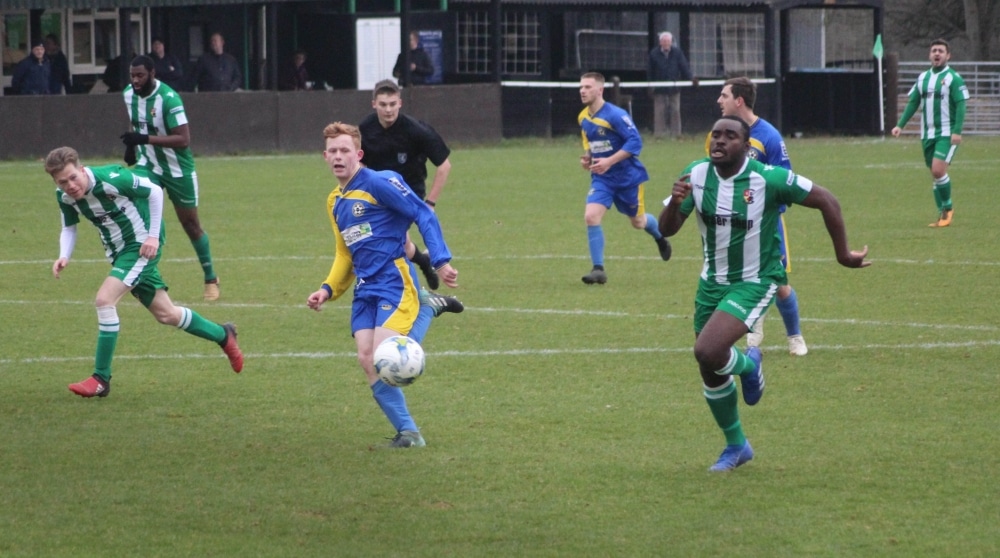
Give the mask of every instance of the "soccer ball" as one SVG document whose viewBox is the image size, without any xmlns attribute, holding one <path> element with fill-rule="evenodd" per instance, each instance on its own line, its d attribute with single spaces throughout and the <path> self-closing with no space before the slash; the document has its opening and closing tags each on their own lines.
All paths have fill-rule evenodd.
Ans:
<svg viewBox="0 0 1000 558">
<path fill-rule="evenodd" d="M 380 380 L 391 386 L 402 387 L 412 384 L 415 380 L 423 374 L 425 366 L 425 357 L 423 349 L 415 340 L 403 335 L 396 335 L 388 338 L 381 342 L 374 352 L 374 365 Z"/>
</svg>

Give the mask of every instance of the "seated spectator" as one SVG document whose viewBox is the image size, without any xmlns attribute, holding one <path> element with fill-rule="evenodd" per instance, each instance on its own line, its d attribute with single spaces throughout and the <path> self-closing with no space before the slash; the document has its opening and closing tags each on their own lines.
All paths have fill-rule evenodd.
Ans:
<svg viewBox="0 0 1000 558">
<path fill-rule="evenodd" d="M 279 89 L 284 90 L 307 90 L 312 89 L 312 82 L 310 81 L 308 71 L 305 65 L 307 55 L 304 50 L 299 50 L 294 53 L 292 64 L 284 73 Z"/>
</svg>

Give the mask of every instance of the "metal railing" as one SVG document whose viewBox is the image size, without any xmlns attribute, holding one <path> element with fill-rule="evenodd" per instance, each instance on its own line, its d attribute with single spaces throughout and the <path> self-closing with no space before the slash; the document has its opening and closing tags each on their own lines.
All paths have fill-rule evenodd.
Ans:
<svg viewBox="0 0 1000 558">
<path fill-rule="evenodd" d="M 966 105 L 966 114 L 962 134 L 1000 135 L 1000 62 L 951 62 L 950 67 L 960 74 L 965 82 L 971 96 Z M 908 103 L 908 94 L 918 76 L 930 67 L 927 62 L 900 62 L 897 101 L 900 114 Z M 919 116 L 914 116 L 903 129 L 904 134 L 920 134 Z"/>
</svg>

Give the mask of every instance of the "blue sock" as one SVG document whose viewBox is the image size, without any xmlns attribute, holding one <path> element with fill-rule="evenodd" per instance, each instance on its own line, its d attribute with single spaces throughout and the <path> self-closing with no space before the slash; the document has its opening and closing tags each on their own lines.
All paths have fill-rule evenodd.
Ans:
<svg viewBox="0 0 1000 558">
<path fill-rule="evenodd" d="M 783 320 L 786 328 L 786 332 L 788 336 L 797 335 L 801 333 L 800 326 L 799 312 L 796 293 L 793 288 L 790 295 L 785 299 L 777 297 L 776 305 Z"/>
<path fill-rule="evenodd" d="M 587 226 L 589 250 L 591 255 L 593 266 L 603 266 L 604 239 L 603 232 L 601 225 Z"/>
<path fill-rule="evenodd" d="M 422 343 L 434 316 L 434 312 L 433 308 L 425 304 L 421 304 L 418 315 L 411 328 L 408 336 L 419 343 Z"/>
<path fill-rule="evenodd" d="M 644 228 L 645 232 L 651 235 L 654 239 L 658 239 L 663 238 L 659 231 L 659 227 L 657 219 L 651 214 L 647 212 L 646 217 L 646 224 Z"/>
<path fill-rule="evenodd" d="M 397 432 L 405 431 L 419 431 L 408 410 L 402 388 L 390 386 L 381 381 L 377 381 L 371 386 L 374 398 L 390 422 Z"/>
</svg>

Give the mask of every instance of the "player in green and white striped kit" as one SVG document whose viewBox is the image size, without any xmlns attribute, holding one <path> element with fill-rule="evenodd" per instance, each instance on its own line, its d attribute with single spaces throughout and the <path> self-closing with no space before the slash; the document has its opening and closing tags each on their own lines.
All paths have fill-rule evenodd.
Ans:
<svg viewBox="0 0 1000 558">
<path fill-rule="evenodd" d="M 129 165 L 137 164 L 135 171 L 146 176 L 164 188 L 173 203 L 178 218 L 193 246 L 203 270 L 205 283 L 204 300 L 215 300 L 219 298 L 219 281 L 213 266 L 208 234 L 202 229 L 198 215 L 198 182 L 193 155 L 189 147 L 190 133 L 182 100 L 176 91 L 155 78 L 154 62 L 148 56 L 142 55 L 133 59 L 130 69 L 131 84 L 125 88 L 123 95 L 133 130 L 122 135 L 121 139 L 127 146 L 125 160 Z"/>
<path fill-rule="evenodd" d="M 50 151 L 45 161 L 45 168 L 58 187 L 56 195 L 62 216 L 59 257 L 52 266 L 53 275 L 58 279 L 68 264 L 76 243 L 77 224 L 83 219 L 91 222 L 98 230 L 112 269 L 98 291 L 95 300 L 99 328 L 94 371 L 91 377 L 68 386 L 71 391 L 83 397 L 105 397 L 110 393 L 111 365 L 120 327 L 116 306 L 129 291 L 163 324 L 175 326 L 193 335 L 218 343 L 229 359 L 232 369 L 238 373 L 243 368 L 243 356 L 237 343 L 235 326 L 229 323 L 222 325 L 208 321 L 192 310 L 174 305 L 167 293 L 167 287 L 156 267 L 161 255 L 163 190 L 148 179 L 119 166 L 87 167 L 81 165 L 76 151 L 68 146 Z"/>
<path fill-rule="evenodd" d="M 787 169 L 771 166 L 749 158 L 750 127 L 737 116 L 724 116 L 714 124 L 711 134 L 709 158 L 693 162 L 675 183 L 659 219 L 659 231 L 666 237 L 676 235 L 689 215 L 695 214 L 702 237 L 704 263 L 695 300 L 694 327 L 696 338 L 694 351 L 703 383 L 703 392 L 713 416 L 726 439 L 726 447 L 710 471 L 729 471 L 751 460 L 754 454 L 741 426 L 734 376 L 740 376 L 744 402 L 754 406 L 763 394 L 762 355 L 758 347 L 750 347 L 742 354 L 734 346 L 763 315 L 772 301 L 779 285 L 787 284 L 777 232 L 781 204 L 797 204 L 821 210 L 839 263 L 850 268 L 866 267 L 867 246 L 860 252 L 849 250 L 845 228 L 838 201 L 828 190 Z"/>
<path fill-rule="evenodd" d="M 918 108 L 922 109 L 921 133 L 925 162 L 932 174 L 934 196 L 939 216 L 929 227 L 947 227 L 952 223 L 953 209 L 951 192 L 952 184 L 947 171 L 962 140 L 961 135 L 969 93 L 962 77 L 947 65 L 951 56 L 949 43 L 943 39 L 937 39 L 931 42 L 929 57 L 933 67 L 919 75 L 909 94 L 909 101 L 896 126 L 890 132 L 897 138 L 909 119 L 915 114 Z"/>
</svg>

